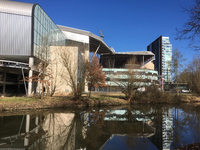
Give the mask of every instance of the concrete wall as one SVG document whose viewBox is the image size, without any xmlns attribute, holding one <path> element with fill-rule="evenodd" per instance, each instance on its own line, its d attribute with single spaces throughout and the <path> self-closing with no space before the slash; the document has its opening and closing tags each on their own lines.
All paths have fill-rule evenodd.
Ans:
<svg viewBox="0 0 200 150">
<path fill-rule="evenodd" d="M 79 44 L 71 46 L 64 46 L 66 47 L 60 46 L 52 46 L 50 47 L 51 57 L 51 63 L 49 66 L 50 70 L 52 71 L 53 79 L 51 79 L 51 91 L 56 86 L 55 96 L 60 96 L 67 95 L 72 92 L 71 86 L 70 83 L 70 78 L 69 73 L 64 65 L 62 61 L 63 60 L 61 56 L 65 56 L 70 66 L 70 70 L 72 73 L 75 81 L 77 82 L 77 75 L 79 66 L 80 65 L 82 65 L 80 59 L 86 59 L 83 61 L 88 61 L 89 59 L 89 46 L 90 45 L 81 43 L 82 44 Z M 88 92 L 88 87 L 85 81 L 85 92 Z"/>
<path fill-rule="evenodd" d="M 76 46 L 67 46 L 63 47 L 59 46 L 52 46 L 50 47 L 51 57 L 51 62 L 49 66 L 49 70 L 51 70 L 52 77 L 50 81 L 50 88 L 52 91 L 55 86 L 56 88 L 56 90 L 54 95 L 58 95 L 60 96 L 67 95 L 72 91 L 71 87 L 69 74 L 66 68 L 63 63 L 63 58 L 61 57 L 65 56 L 64 57 L 69 64 L 71 73 L 73 74 L 74 80 L 78 81 L 77 80 L 77 76 L 78 60 L 78 47 Z"/>
<path fill-rule="evenodd" d="M 149 69 L 154 70 L 154 66 L 153 62 L 149 61 L 151 62 L 149 62 L 140 68 L 143 69 Z"/>
</svg>

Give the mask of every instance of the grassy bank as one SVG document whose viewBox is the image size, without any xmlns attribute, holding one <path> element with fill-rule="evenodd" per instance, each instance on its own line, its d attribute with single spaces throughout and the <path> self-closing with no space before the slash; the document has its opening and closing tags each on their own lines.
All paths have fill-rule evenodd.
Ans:
<svg viewBox="0 0 200 150">
<path fill-rule="evenodd" d="M 88 98 L 86 95 L 82 97 L 81 101 L 75 101 L 72 96 L 58 97 L 49 97 L 42 100 L 38 98 L 17 97 L 1 97 L 0 100 L 0 111 L 4 111 L 9 110 L 9 111 L 18 110 L 23 110 L 38 109 L 57 108 L 75 107 L 79 107 L 98 106 L 113 106 L 128 105 L 127 101 L 124 98 L 124 96 L 115 94 L 114 95 L 110 94 L 109 95 L 101 94 L 93 94 L 91 98 Z"/>
<path fill-rule="evenodd" d="M 122 93 L 117 93 L 99 94 L 95 93 L 97 94 L 92 94 L 91 98 L 88 98 L 87 95 L 83 95 L 81 101 L 76 101 L 72 99 L 74 98 L 69 96 L 63 97 L 54 97 L 46 98 L 42 100 L 34 97 L 35 98 L 19 97 L 1 97 L 0 100 L 0 111 L 10 110 L 8 111 L 19 110 L 40 109 L 56 108 L 77 107 L 99 106 L 112 106 L 129 105 L 129 104 L 125 98 L 125 95 Z M 161 104 L 184 103 L 200 102 L 200 97 L 189 94 L 188 95 L 182 94 L 178 96 L 175 94 L 159 92 L 157 93 L 138 93 L 134 95 L 131 102 L 132 104 L 139 103 L 144 104 L 148 103 Z"/>
</svg>

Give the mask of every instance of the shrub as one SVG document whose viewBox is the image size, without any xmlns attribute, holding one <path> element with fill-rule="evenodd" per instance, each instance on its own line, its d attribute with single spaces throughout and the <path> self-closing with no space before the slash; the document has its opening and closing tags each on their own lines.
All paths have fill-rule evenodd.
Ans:
<svg viewBox="0 0 200 150">
<path fill-rule="evenodd" d="M 133 97 L 132 98 L 132 102 L 143 103 L 169 103 L 167 104 L 174 103 L 180 103 L 184 98 L 183 96 L 169 93 L 167 93 L 159 91 L 155 91 L 150 93 L 145 92 L 141 93 L 135 93 Z"/>
</svg>

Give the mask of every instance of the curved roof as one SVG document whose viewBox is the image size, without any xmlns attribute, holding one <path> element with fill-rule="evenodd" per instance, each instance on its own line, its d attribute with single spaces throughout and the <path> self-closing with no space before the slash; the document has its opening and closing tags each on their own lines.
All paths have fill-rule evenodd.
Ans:
<svg viewBox="0 0 200 150">
<path fill-rule="evenodd" d="M 91 52 L 95 52 L 100 43 L 102 43 L 97 53 L 99 54 L 104 53 L 112 53 L 114 52 L 112 48 L 111 48 L 104 42 L 102 38 L 88 31 L 78 29 L 64 26 L 58 25 L 57 25 L 61 31 L 65 32 L 65 31 L 74 33 L 87 36 L 89 37 L 90 43 L 89 42 L 90 46 L 90 50 Z"/>
<path fill-rule="evenodd" d="M 0 12 L 8 13 L 13 14 L 23 15 L 27 16 L 31 16 L 32 14 L 32 9 L 34 5 L 35 4 L 27 3 L 20 2 L 5 0 L 0 0 Z"/>
<path fill-rule="evenodd" d="M 135 51 L 133 52 L 117 52 L 114 54 L 118 54 L 131 55 L 152 55 L 152 56 L 155 54 L 150 51 Z"/>
</svg>

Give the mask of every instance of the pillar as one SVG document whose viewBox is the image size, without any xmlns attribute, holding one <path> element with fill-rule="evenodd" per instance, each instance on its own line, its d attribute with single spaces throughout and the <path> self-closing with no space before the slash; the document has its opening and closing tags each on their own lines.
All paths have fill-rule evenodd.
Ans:
<svg viewBox="0 0 200 150">
<path fill-rule="evenodd" d="M 4 74 L 3 87 L 2 94 L 5 95 L 6 83 L 6 77 L 7 73 L 5 71 Z"/>
<path fill-rule="evenodd" d="M 144 64 L 144 55 L 143 57 L 143 66 Z"/>
<path fill-rule="evenodd" d="M 34 61 L 33 57 L 29 57 L 29 66 L 30 68 L 29 73 L 28 77 L 29 75 L 29 78 L 33 76 L 33 73 Z M 28 81 L 28 96 L 31 96 L 32 90 L 32 79 L 29 83 Z"/>
<path fill-rule="evenodd" d="M 39 116 L 37 115 L 36 114 L 35 123 L 37 125 L 35 133 L 37 134 L 39 129 L 38 127 L 39 123 Z"/>
<path fill-rule="evenodd" d="M 28 136 L 30 128 L 30 115 L 26 115 L 26 124 L 25 131 L 27 134 L 26 137 L 25 137 L 24 140 L 24 146 L 28 146 L 29 142 L 29 141 L 27 137 L 28 137 Z"/>
<path fill-rule="evenodd" d="M 88 61 L 89 61 L 89 44 L 84 44 L 86 45 L 85 48 L 85 53 L 84 51 L 85 55 L 83 56 L 85 56 L 85 60 Z M 84 92 L 88 93 L 88 85 L 86 79 L 85 81 L 85 85 Z"/>
</svg>

